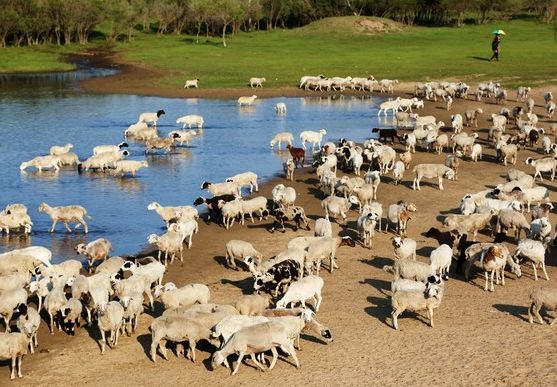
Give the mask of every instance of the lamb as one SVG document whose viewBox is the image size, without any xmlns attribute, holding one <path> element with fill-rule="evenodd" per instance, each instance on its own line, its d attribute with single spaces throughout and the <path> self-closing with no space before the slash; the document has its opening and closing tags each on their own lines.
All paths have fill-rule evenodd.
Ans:
<svg viewBox="0 0 557 387">
<path fill-rule="evenodd" d="M 251 316 L 261 316 L 264 310 L 268 308 L 270 304 L 270 298 L 266 295 L 252 294 L 254 295 L 245 295 L 240 297 L 235 304 L 235 308 L 239 311 L 240 315 Z"/>
<path fill-rule="evenodd" d="M 242 218 L 242 201 L 238 199 L 229 202 L 225 202 L 222 200 L 219 201 L 219 207 L 222 212 L 223 224 L 227 230 L 234 225 L 234 220 L 238 217 Z"/>
<path fill-rule="evenodd" d="M 147 296 L 151 310 L 154 311 L 154 297 L 151 291 L 151 286 L 153 282 L 150 278 L 140 275 L 133 275 L 125 279 L 123 271 L 119 271 L 119 272 L 112 274 L 110 278 L 114 291 L 114 295 L 120 299 L 137 294 L 141 294 L 141 300 L 143 303 L 143 293 Z"/>
<path fill-rule="evenodd" d="M 329 214 L 336 218 L 341 217 L 344 223 L 346 220 L 346 213 L 349 211 L 352 204 L 358 204 L 358 201 L 356 197 L 352 196 L 348 198 L 342 198 L 332 195 L 321 201 L 321 206 L 325 211 L 325 218 L 329 220 Z"/>
<path fill-rule="evenodd" d="M 53 156 L 58 156 L 67 153 L 73 148 L 73 144 L 67 144 L 63 146 L 52 146 L 50 149 L 50 150 L 49 154 Z"/>
<path fill-rule="evenodd" d="M 410 219 L 410 213 L 418 210 L 414 203 L 407 203 L 403 201 L 399 201 L 398 203 L 389 205 L 385 231 L 388 231 L 389 223 L 393 223 L 396 227 L 397 232 L 402 236 L 406 233 L 407 224 Z"/>
<path fill-rule="evenodd" d="M 180 261 L 183 261 L 183 245 L 185 237 L 182 233 L 175 231 L 168 230 L 168 232 L 159 236 L 155 234 L 150 234 L 147 239 L 148 243 L 156 245 L 158 249 L 158 260 L 161 261 L 161 253 L 164 252 L 165 266 L 169 265 L 168 264 L 168 258 L 170 254 L 170 264 L 172 264 L 174 259 L 177 254 Z"/>
<path fill-rule="evenodd" d="M 435 145 L 435 149 L 439 155 L 442 153 L 444 148 L 449 146 L 449 139 L 447 135 L 446 134 L 442 134 L 438 136 L 437 136 L 434 143 Z"/>
<path fill-rule="evenodd" d="M 548 117 L 548 118 L 552 119 L 557 107 L 555 102 L 551 101 L 549 101 L 546 105 L 546 109 Z"/>
<path fill-rule="evenodd" d="M 13 288 L 0 293 L 0 318 L 2 318 L 4 322 L 6 327 L 4 332 L 10 332 L 10 321 L 12 317 L 14 310 L 21 304 L 27 304 L 27 293 L 25 289 L 21 288 Z"/>
<path fill-rule="evenodd" d="M 266 78 L 262 77 L 264 78 L 251 77 L 249 81 L 251 89 L 252 88 L 263 87 L 262 85 L 265 81 L 266 83 Z"/>
<path fill-rule="evenodd" d="M 112 245 L 108 240 L 103 238 L 99 238 L 87 244 L 86 245 L 82 243 L 77 245 L 75 249 L 78 254 L 86 256 L 88 263 L 90 272 L 92 271 L 93 265 L 96 260 L 105 261 L 108 257 L 111 250 L 112 252 Z"/>
<path fill-rule="evenodd" d="M 231 375 L 236 374 L 243 359 L 246 354 L 250 354 L 252 360 L 260 370 L 264 370 L 263 366 L 257 361 L 256 354 L 271 350 L 273 355 L 273 359 L 268 369 L 271 370 L 275 366 L 278 355 L 276 347 L 280 347 L 293 357 L 297 368 L 299 368 L 299 362 L 296 356 L 294 348 L 290 338 L 289 332 L 278 322 L 269 322 L 258 324 L 244 328 L 234 334 L 223 348 L 213 354 L 211 361 L 211 369 L 223 363 L 229 368 L 227 357 L 235 353 L 239 355 L 236 366 Z"/>
<path fill-rule="evenodd" d="M 58 264 L 48 266 L 44 265 L 39 266 L 35 270 L 35 275 L 41 275 L 47 277 L 51 279 L 55 279 L 60 277 L 67 278 L 79 275 L 82 265 L 80 261 L 73 259 L 69 259 L 65 261 Z"/>
<path fill-rule="evenodd" d="M 184 145 L 184 142 L 188 148 L 189 146 L 189 142 L 196 136 L 201 133 L 202 129 L 198 129 L 197 131 L 193 130 L 177 130 L 169 132 L 168 137 L 169 138 L 173 139 L 174 142 L 179 143 L 180 147 Z"/>
<path fill-rule="evenodd" d="M 47 312 L 51 321 L 49 326 L 51 334 L 54 334 L 54 319 L 56 315 L 57 326 L 61 331 L 61 323 L 58 315 L 66 303 L 67 301 L 63 285 L 59 285 L 54 287 L 46 297 L 44 302 L 43 307 Z M 25 292 L 25 298 L 27 298 L 27 294 Z"/>
<path fill-rule="evenodd" d="M 305 150 L 304 148 L 300 148 L 292 147 L 289 143 L 286 147 L 288 150 L 293 160 L 295 167 L 295 169 L 298 165 L 303 168 L 305 161 Z"/>
<path fill-rule="evenodd" d="M 200 218 L 198 212 L 193 206 L 162 206 L 157 202 L 151 202 L 147 207 L 148 210 L 154 210 L 161 218 L 165 222 L 167 229 L 170 225 L 172 220 L 178 219 L 183 220 L 192 220 Z"/>
<path fill-rule="evenodd" d="M 300 139 L 302 143 L 302 147 L 305 151 L 306 148 L 305 143 L 309 141 L 312 145 L 312 150 L 313 148 L 314 150 L 316 143 L 320 149 L 321 145 L 321 142 L 324 135 L 326 135 L 326 129 L 321 129 L 317 132 L 313 131 L 304 131 L 300 133 Z"/>
<path fill-rule="evenodd" d="M 530 98 L 527 99 L 526 104 L 527 111 L 528 113 L 532 113 L 533 109 L 535 105 L 535 103 L 534 99 L 530 97 Z"/>
<path fill-rule="evenodd" d="M 225 179 L 226 182 L 232 182 L 238 185 L 240 189 L 244 186 L 249 185 L 250 189 L 250 193 L 252 193 L 254 188 L 257 193 L 258 191 L 258 186 L 257 181 L 258 175 L 252 172 L 244 172 Z"/>
<path fill-rule="evenodd" d="M 324 218 L 320 218 L 315 221 L 315 223 L 314 236 L 319 237 L 332 237 L 332 226 L 329 220 Z"/>
<path fill-rule="evenodd" d="M 155 138 L 150 138 L 146 140 L 145 145 L 146 146 L 145 153 L 146 154 L 153 152 L 158 152 L 160 149 L 169 153 L 174 145 L 174 138 L 167 138 L 153 137 Z"/>
<path fill-rule="evenodd" d="M 396 161 L 393 167 L 393 172 L 392 170 L 393 176 L 394 184 L 397 185 L 401 182 L 404 174 L 405 168 L 405 166 L 403 162 L 399 160 L 400 161 Z"/>
<path fill-rule="evenodd" d="M 508 96 L 507 92 L 505 89 L 501 89 L 499 90 L 498 90 L 495 96 L 496 103 L 499 104 L 505 104 Z"/>
<path fill-rule="evenodd" d="M 474 144 L 472 147 L 470 158 L 473 160 L 471 161 L 477 162 L 479 158 L 481 161 L 482 157 L 482 146 L 479 144 Z"/>
<path fill-rule="evenodd" d="M 143 313 L 143 295 L 139 293 L 124 296 L 119 300 L 124 309 L 123 321 L 122 334 L 124 330 L 127 332 L 128 336 L 136 331 L 139 316 Z"/>
<path fill-rule="evenodd" d="M 376 199 L 376 193 L 379 181 L 380 183 L 378 172 L 374 171 L 377 175 L 377 179 L 371 184 L 365 184 L 361 187 L 354 188 L 354 194 L 357 199 L 358 203 L 354 203 L 359 205 L 359 212 L 362 213 L 362 206 L 365 206 L 366 204 L 370 204 L 372 200 Z M 351 196 L 352 198 L 355 196 Z"/>
<path fill-rule="evenodd" d="M 539 176 L 541 182 L 543 182 L 542 172 L 551 172 L 551 181 L 553 181 L 555 176 L 555 172 L 557 165 L 557 160 L 552 157 L 547 157 L 535 160 L 529 156 L 525 161 L 526 164 L 535 167 L 535 172 L 534 177 Z"/>
<path fill-rule="evenodd" d="M 462 115 L 458 114 L 454 114 L 456 115 L 451 115 L 451 125 L 454 130 L 455 133 L 460 133 L 463 129 L 463 119 Z"/>
<path fill-rule="evenodd" d="M 526 259 L 531 262 L 533 267 L 534 275 L 536 282 L 538 279 L 536 266 L 541 266 L 545 276 L 546 280 L 549 280 L 546 269 L 545 264 L 545 248 L 542 242 L 529 239 L 522 239 L 518 244 L 517 248 L 513 257 L 516 261 L 520 262 L 521 258 Z"/>
<path fill-rule="evenodd" d="M 232 336 L 241 329 L 247 327 L 262 323 L 269 322 L 269 317 L 258 315 L 253 316 L 251 315 L 232 315 L 224 318 L 223 320 L 213 327 L 213 337 L 220 337 L 222 342 L 221 348 L 225 345 Z"/>
<path fill-rule="evenodd" d="M 60 313 L 63 320 L 64 326 L 66 326 L 70 335 L 75 335 L 75 326 L 79 327 L 80 325 L 79 321 L 83 310 L 83 306 L 80 300 L 76 298 L 72 297 L 65 303 L 61 309 Z"/>
<path fill-rule="evenodd" d="M 321 263 L 324 259 L 329 259 L 329 270 L 332 274 L 334 268 L 339 268 L 336 264 L 335 259 L 337 249 L 343 246 L 355 247 L 355 242 L 349 237 L 339 237 L 329 238 L 325 237 L 314 241 L 309 245 L 305 259 L 304 265 L 307 273 L 316 272 L 318 275 Z"/>
<path fill-rule="evenodd" d="M 293 181 L 294 177 L 295 164 L 293 159 L 292 158 L 288 158 L 287 160 L 283 162 L 283 169 L 285 176 L 287 180 Z"/>
<path fill-rule="evenodd" d="M 517 242 L 520 238 L 520 234 L 521 230 L 524 230 L 525 234 L 528 234 L 530 230 L 530 225 L 522 213 L 510 208 L 508 209 L 504 209 L 500 211 L 497 218 L 497 225 L 496 229 L 497 233 L 506 232 L 511 227 L 515 232 L 515 239 Z"/>
<path fill-rule="evenodd" d="M 497 161 L 502 160 L 505 166 L 507 165 L 507 159 L 510 159 L 511 164 L 515 165 L 519 148 L 519 146 L 515 144 L 505 144 L 497 143 L 496 147 L 497 153 Z"/>
<path fill-rule="evenodd" d="M 26 306 L 25 304 L 20 304 L 18 308 L 19 316 L 17 320 L 17 327 L 19 332 L 23 333 L 30 339 L 29 344 L 30 353 L 34 354 L 34 348 L 38 346 L 37 333 L 40 325 L 41 319 L 39 312 L 35 308 Z"/>
<path fill-rule="evenodd" d="M 251 96 L 243 96 L 238 98 L 237 103 L 240 107 L 245 106 L 252 106 L 257 98 L 256 94 Z"/>
<path fill-rule="evenodd" d="M 479 115 L 483 114 L 483 110 L 480 108 L 476 108 L 478 109 L 468 110 L 464 113 L 464 116 L 466 120 L 466 125 L 469 126 L 474 125 L 477 129 L 478 125 L 478 121 Z"/>
<path fill-rule="evenodd" d="M 263 254 L 256 250 L 251 243 L 240 240 L 230 240 L 226 245 L 226 253 L 225 257 L 227 261 L 228 266 L 233 268 L 236 270 L 237 268 L 235 260 L 239 259 L 243 261 L 246 257 L 253 257 L 259 261 L 263 260 Z"/>
<path fill-rule="evenodd" d="M 553 100 L 553 95 L 551 91 L 546 91 L 548 92 L 544 92 L 544 100 L 546 104 L 551 101 Z"/>
<path fill-rule="evenodd" d="M 165 110 L 158 110 L 156 113 L 152 112 L 139 114 L 138 123 L 142 122 L 147 124 L 151 123 L 153 126 L 157 126 L 157 123 L 161 116 L 165 114 Z"/>
<path fill-rule="evenodd" d="M 198 85 L 199 79 L 194 79 L 190 80 L 186 80 L 184 87 L 185 89 L 189 89 L 191 87 L 197 88 L 199 87 Z"/>
<path fill-rule="evenodd" d="M 178 124 L 182 124 L 182 129 L 185 129 L 187 126 L 190 130 L 194 125 L 197 128 L 203 128 L 204 122 L 204 120 L 202 116 L 198 115 L 188 115 L 180 117 L 176 120 L 177 125 Z"/>
<path fill-rule="evenodd" d="M 292 133 L 288 132 L 281 132 L 276 134 L 270 142 L 270 147 L 273 149 L 275 144 L 278 144 L 278 148 L 280 151 L 281 147 L 281 143 L 284 142 L 291 146 L 293 145 L 293 137 Z"/>
<path fill-rule="evenodd" d="M 134 137 L 138 135 L 144 131 L 148 129 L 148 125 L 146 123 L 142 122 L 137 122 L 137 123 L 130 125 L 124 132 L 124 137 Z"/>
<path fill-rule="evenodd" d="M 444 287 L 442 283 L 441 285 L 434 285 L 430 287 L 424 292 L 403 291 L 394 293 L 391 300 L 392 308 L 392 313 L 391 313 L 394 329 L 398 330 L 398 317 L 403 311 L 407 310 L 414 311 L 427 310 L 430 326 L 433 327 L 433 310 L 439 307 L 441 303 L 444 291 Z"/>
<path fill-rule="evenodd" d="M 415 147 L 417 142 L 416 135 L 413 133 L 407 133 L 402 136 L 402 137 L 405 143 L 405 148 L 407 152 L 410 152 L 415 153 Z"/>
<path fill-rule="evenodd" d="M 167 282 L 164 286 L 160 285 L 156 286 L 154 290 L 154 297 L 159 298 L 163 304 L 165 309 L 174 309 L 182 307 L 189 307 L 197 303 L 202 304 L 208 303 L 210 299 L 210 290 L 205 284 L 189 284 L 177 289 L 175 284 L 171 282 Z"/>
<path fill-rule="evenodd" d="M 416 241 L 410 238 L 392 237 L 392 243 L 394 251 L 394 255 L 396 259 L 402 259 L 411 258 L 416 261 Z"/>
<path fill-rule="evenodd" d="M 441 244 L 440 246 L 432 251 L 430 255 L 430 265 L 434 273 L 444 277 L 448 277 L 450 266 L 452 259 L 453 252 L 451 246 L 445 244 Z"/>
<path fill-rule="evenodd" d="M 284 292 L 290 283 L 302 277 L 303 272 L 303 268 L 300 262 L 305 257 L 305 251 L 301 255 L 296 253 L 294 259 L 287 259 L 276 263 L 264 273 L 260 275 L 259 269 L 254 269 L 253 262 L 253 258 L 247 257 L 245 261 L 255 278 L 254 285 L 254 289 L 257 293 L 263 288 L 268 291 L 273 291 L 274 296 Z M 274 259 L 278 260 L 278 256 Z M 274 262 L 270 260 L 266 262 Z"/>
<path fill-rule="evenodd" d="M 214 196 L 227 195 L 234 195 L 240 197 L 241 195 L 241 188 L 237 184 L 233 182 L 215 183 L 204 181 L 201 186 L 201 190 L 202 189 L 206 190 Z"/>
<path fill-rule="evenodd" d="M 88 226 L 84 219 L 85 217 L 92 219 L 88 214 L 87 210 L 83 207 L 78 205 L 73 205 L 53 207 L 50 206 L 46 203 L 42 202 L 38 207 L 38 211 L 47 213 L 49 215 L 53 222 L 50 232 L 54 232 L 57 222 L 63 222 L 68 232 L 72 231 L 68 224 L 73 222 L 78 224 L 74 227 L 74 231 L 81 225 L 83 225 L 85 234 L 88 234 Z"/>
<path fill-rule="evenodd" d="M 551 224 L 548 218 L 542 217 L 543 218 L 536 219 L 531 222 L 529 230 L 529 238 L 534 240 L 538 240 L 542 242 L 544 246 L 548 246 L 551 239 L 550 235 L 552 228 Z"/>
<path fill-rule="evenodd" d="M 425 177 L 428 178 L 433 178 L 437 177 L 439 184 L 439 189 L 443 191 L 443 179 L 444 177 L 450 180 L 454 180 L 455 172 L 450 168 L 442 164 L 419 164 L 414 167 L 413 172 L 415 176 L 413 183 L 413 190 L 420 190 L 420 180 Z"/>
<path fill-rule="evenodd" d="M 80 162 L 79 158 L 76 153 L 70 152 L 68 152 L 57 156 L 59 159 L 59 165 L 60 167 L 65 166 L 71 166 L 78 165 Z"/>
<path fill-rule="evenodd" d="M 543 325 L 545 323 L 539 312 L 543 308 L 553 311 L 557 310 L 557 289 L 553 288 L 545 287 L 532 287 L 529 291 L 528 295 L 531 303 L 528 309 L 528 319 L 530 324 L 534 323 L 532 313 L 537 317 L 539 322 Z M 557 317 L 554 317 L 550 324 L 551 326 L 556 322 Z"/>
<path fill-rule="evenodd" d="M 399 155 L 399 160 L 403 162 L 406 169 L 408 169 L 411 161 L 412 160 L 412 156 L 410 152 L 408 151 L 405 152 L 400 154 Z"/>
<path fill-rule="evenodd" d="M 473 241 L 476 241 L 478 231 L 482 230 L 490 224 L 496 210 L 491 210 L 488 212 L 479 214 L 463 215 L 449 215 L 444 219 L 443 224 L 451 230 L 456 230 L 462 233 L 473 234 Z"/>
<path fill-rule="evenodd" d="M 105 332 L 110 332 L 110 337 L 109 346 L 112 348 L 117 347 L 119 335 L 122 326 L 124 313 L 124 309 L 120 303 L 116 301 L 109 301 L 105 308 L 101 308 L 98 312 L 98 324 L 101 335 L 101 355 L 105 352 L 106 341 Z"/>
<path fill-rule="evenodd" d="M 281 206 L 287 208 L 294 205 L 297 195 L 295 189 L 292 187 L 286 187 L 282 184 L 278 184 L 273 188 L 272 193 L 273 201 L 277 206 Z"/>
<path fill-rule="evenodd" d="M 28 167 L 33 167 L 37 168 L 40 173 L 44 169 L 54 169 L 54 172 L 58 172 L 60 168 L 59 166 L 60 160 L 58 156 L 49 155 L 47 156 L 39 156 L 27 161 L 20 164 L 20 171 L 25 171 Z"/>
<path fill-rule="evenodd" d="M 10 378 L 11 380 L 15 379 L 16 371 L 19 379 L 23 377 L 21 369 L 22 357 L 27 354 L 27 350 L 30 339 L 25 333 L 17 332 L 10 333 L 6 332 L 1 334 L 0 335 L 0 360 L 6 360 L 11 359 L 11 369 Z"/>
<path fill-rule="evenodd" d="M 531 90 L 531 87 L 519 86 L 517 89 L 517 101 L 522 101 L 529 97 L 529 94 Z"/>
<path fill-rule="evenodd" d="M 548 202 L 546 203 L 542 203 L 531 208 L 531 214 L 532 220 L 538 219 L 544 217 L 548 218 L 551 210 L 553 210 L 554 207 L 552 203 Z"/>
<path fill-rule="evenodd" d="M 321 294 L 324 283 L 323 279 L 320 277 L 312 275 L 303 278 L 291 284 L 289 288 L 281 299 L 277 303 L 277 308 L 286 307 L 290 304 L 294 305 L 299 302 L 304 308 L 306 307 L 305 302 L 310 299 L 316 300 L 315 301 L 314 311 L 318 313 L 322 300 Z"/>
<path fill-rule="evenodd" d="M 120 160 L 115 163 L 115 167 L 111 174 L 116 176 L 121 175 L 119 176 L 123 177 L 128 174 L 130 174 L 135 177 L 140 168 L 146 168 L 149 166 L 146 160 L 141 161 L 131 160 Z"/>
<path fill-rule="evenodd" d="M 364 246 L 370 249 L 372 248 L 372 241 L 374 234 L 374 230 L 379 221 L 379 230 L 381 229 L 380 222 L 380 216 L 374 212 L 366 210 L 361 214 L 357 220 L 357 228 L 359 232 L 360 236 L 360 240 L 363 242 Z"/>
<path fill-rule="evenodd" d="M 480 136 L 476 133 L 475 133 L 471 136 L 466 133 L 459 133 L 461 134 L 456 134 L 451 137 L 451 138 L 453 142 L 453 153 L 456 153 L 456 151 L 459 147 L 465 153 L 467 149 L 471 148 L 474 144 L 475 140 Z"/>
<path fill-rule="evenodd" d="M 282 102 L 279 102 L 275 104 L 275 111 L 277 115 L 285 115 L 287 111 L 286 104 Z"/>
</svg>

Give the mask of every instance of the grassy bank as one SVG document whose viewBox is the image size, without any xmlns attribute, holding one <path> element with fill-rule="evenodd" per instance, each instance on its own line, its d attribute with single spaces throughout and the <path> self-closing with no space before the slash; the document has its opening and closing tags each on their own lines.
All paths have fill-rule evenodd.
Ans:
<svg viewBox="0 0 557 387">
<path fill-rule="evenodd" d="M 49 46 L 40 46 L 36 47 L 9 47 L 0 49 L 0 73 L 37 72 L 69 71 L 76 67 L 66 61 L 66 54 L 76 53 L 85 49 L 82 45 L 81 47 L 73 46 L 67 47 Z"/>
<path fill-rule="evenodd" d="M 506 85 L 552 83 L 557 80 L 557 47 L 552 26 L 526 20 L 507 21 L 478 26 L 428 28 L 424 27 L 413 27 L 385 34 L 370 34 L 353 29 L 356 18 L 347 17 L 323 20 L 300 29 L 241 33 L 228 40 L 229 47 L 223 49 L 219 39 L 202 37 L 197 45 L 194 36 L 138 34 L 132 43 L 120 43 L 115 47 L 123 60 L 159 70 L 161 75 L 152 80 L 155 85 L 180 87 L 187 78 L 200 78 L 202 87 L 243 87 L 251 76 L 263 76 L 267 78 L 266 87 L 289 85 L 295 85 L 301 75 L 322 73 L 331 76 L 359 75 L 372 74 L 379 78 L 396 78 L 404 80 L 452 78 L 465 79 L 501 79 Z M 501 63 L 491 63 L 487 61 L 490 55 L 491 30 L 501 28 L 508 32 L 501 45 Z M 43 69 L 58 65 L 52 52 L 40 63 Z M 14 55 L 48 55 L 43 52 L 19 50 Z M 0 64 L 0 71 L 7 71 L 11 67 L 9 62 Z M 31 61 L 14 59 L 13 64 Z"/>
</svg>

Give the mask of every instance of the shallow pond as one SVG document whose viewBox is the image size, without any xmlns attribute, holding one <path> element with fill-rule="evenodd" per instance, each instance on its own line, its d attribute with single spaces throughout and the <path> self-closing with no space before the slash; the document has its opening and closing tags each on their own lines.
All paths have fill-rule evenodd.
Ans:
<svg viewBox="0 0 557 387">
<path fill-rule="evenodd" d="M 295 143 L 299 143 L 298 134 L 304 130 L 327 129 L 326 139 L 336 140 L 350 132 L 350 139 L 362 140 L 370 136 L 372 127 L 383 124 L 377 121 L 375 106 L 379 99 L 364 99 L 355 97 L 333 98 L 276 98 L 259 100 L 252 108 L 238 109 L 235 100 L 175 99 L 126 95 L 96 95 L 80 92 L 75 81 L 85 77 L 110 74 L 110 69 L 45 76 L 0 76 L 0 134 L 3 139 L 0 149 L 0 206 L 15 202 L 27 204 L 34 226 L 31 237 L 13 235 L 0 237 L 0 251 L 31 245 L 41 245 L 52 249 L 56 261 L 75 256 L 73 248 L 76 244 L 104 237 L 112 242 L 115 254 L 133 254 L 147 246 L 146 237 L 152 233 L 161 233 L 163 224 L 156 213 L 145 209 L 152 200 L 165 205 L 191 204 L 195 197 L 208 194 L 199 188 L 202 181 L 223 181 L 226 177 L 249 170 L 257 173 L 263 181 L 279 173 L 285 152 L 271 151 L 268 141 L 279 131 L 292 131 L 295 136 Z M 75 169 L 62 170 L 58 175 L 49 172 L 20 174 L 19 164 L 38 155 L 47 154 L 51 145 L 74 144 L 74 151 L 82 160 L 90 155 L 94 146 L 101 144 L 117 144 L 123 140 L 123 132 L 141 113 L 163 109 L 167 112 L 159 121 L 161 136 L 176 128 L 175 118 L 188 114 L 201 114 L 205 120 L 205 134 L 190 143 L 191 148 L 179 148 L 171 155 L 148 156 L 149 168 L 141 170 L 137 178 L 120 179 L 100 174 L 78 174 Z M 51 222 L 46 214 L 37 212 L 37 206 L 43 201 L 53 205 L 82 204 L 92 217 L 89 234 L 68 234 L 59 223 L 57 233 L 49 234 Z M 130 142 L 131 159 L 145 158 L 142 144 Z M 287 116 L 276 116 L 274 106 L 279 100 L 287 104 Z"/>
</svg>

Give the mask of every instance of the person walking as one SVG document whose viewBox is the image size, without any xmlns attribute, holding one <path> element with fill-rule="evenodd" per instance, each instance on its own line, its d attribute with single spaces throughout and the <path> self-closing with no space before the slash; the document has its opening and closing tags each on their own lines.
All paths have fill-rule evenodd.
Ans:
<svg viewBox="0 0 557 387">
<path fill-rule="evenodd" d="M 490 57 L 490 61 L 496 60 L 497 62 L 499 59 L 499 48 L 501 39 L 499 34 L 495 34 L 494 38 L 492 42 L 492 48 L 493 54 L 491 58 Z"/>
</svg>

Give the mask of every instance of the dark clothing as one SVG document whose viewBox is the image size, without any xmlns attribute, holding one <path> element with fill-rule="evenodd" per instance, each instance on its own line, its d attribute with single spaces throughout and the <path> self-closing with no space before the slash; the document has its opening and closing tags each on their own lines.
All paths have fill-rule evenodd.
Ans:
<svg viewBox="0 0 557 387">
<path fill-rule="evenodd" d="M 494 60 L 494 59 L 498 61 L 499 57 L 499 49 L 500 39 L 499 35 L 496 35 L 493 40 L 492 43 L 492 48 L 493 54 L 491 58 L 490 57 L 490 61 Z"/>
</svg>

